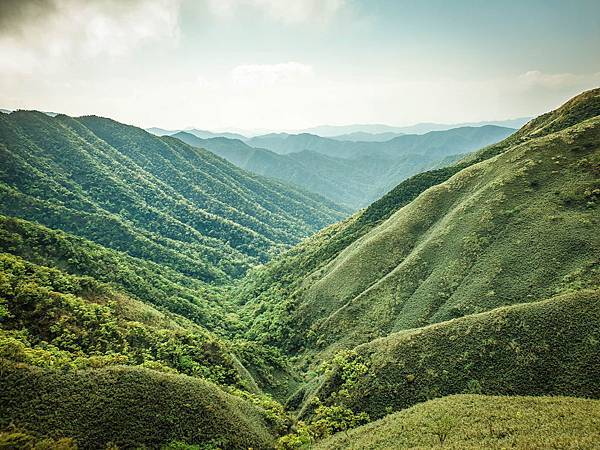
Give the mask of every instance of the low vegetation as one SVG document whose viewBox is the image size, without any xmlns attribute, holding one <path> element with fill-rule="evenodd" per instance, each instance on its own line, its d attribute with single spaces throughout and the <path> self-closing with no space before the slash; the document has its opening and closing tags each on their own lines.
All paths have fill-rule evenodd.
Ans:
<svg viewBox="0 0 600 450">
<path fill-rule="evenodd" d="M 56 436 L 67 437 L 75 441 L 79 448 L 159 448 L 176 441 L 208 448 L 268 448 L 274 446 L 273 430 L 282 425 L 272 422 L 266 411 L 203 380 L 175 374 L 164 373 L 143 368 L 115 367 L 69 371 L 39 368 L 2 361 L 0 365 L 2 376 L 0 427 L 17 427 L 34 436 Z"/>
<path fill-rule="evenodd" d="M 595 449 L 600 439 L 600 401 L 565 397 L 499 397 L 476 395 L 456 395 L 422 403 L 346 433 L 340 433 L 316 446 L 319 449 L 379 449 L 386 448 L 455 449 L 503 449 L 507 448 L 524 449 Z"/>
<path fill-rule="evenodd" d="M 357 412 L 364 412 L 373 418 L 380 418 L 392 411 L 397 411 L 436 397 L 464 393 L 478 393 L 496 395 L 565 395 L 600 399 L 600 384 L 597 376 L 600 372 L 600 291 L 580 290 L 543 301 L 506 307 L 414 330 L 398 332 L 357 347 L 351 354 L 345 352 L 336 358 L 314 386 L 314 391 L 307 392 L 301 414 L 310 416 L 316 398 L 323 404 L 330 406 L 339 405 Z"/>
</svg>

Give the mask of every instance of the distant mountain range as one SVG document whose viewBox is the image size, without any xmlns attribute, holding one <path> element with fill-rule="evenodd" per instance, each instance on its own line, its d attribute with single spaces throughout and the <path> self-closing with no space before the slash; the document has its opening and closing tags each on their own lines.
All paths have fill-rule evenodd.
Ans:
<svg viewBox="0 0 600 450">
<path fill-rule="evenodd" d="M 325 137 L 338 137 L 351 135 L 355 133 L 375 135 L 385 135 L 389 133 L 396 134 L 423 134 L 432 131 L 440 131 L 467 126 L 478 127 L 488 125 L 493 125 L 511 128 L 519 128 L 529 121 L 532 117 L 522 117 L 513 119 L 494 121 L 488 121 L 457 123 L 452 124 L 430 123 L 420 123 L 410 126 L 393 126 L 381 124 L 362 124 L 340 125 L 326 125 L 303 129 L 295 132 L 298 133 L 307 133 L 314 134 Z M 348 140 L 354 140 L 353 138 Z"/>
<path fill-rule="evenodd" d="M 384 142 L 360 142 L 342 141 L 305 133 L 296 135 L 282 133 L 259 136 L 245 141 L 223 137 L 203 139 L 189 132 L 179 132 L 171 135 L 193 146 L 207 149 L 246 170 L 294 184 L 319 194 L 341 205 L 354 209 L 365 206 L 386 192 L 402 180 L 418 172 L 436 167 L 443 162 L 451 162 L 461 155 L 498 141 L 513 133 L 514 129 L 489 125 L 481 127 L 465 127 L 442 131 L 431 132 L 423 135 L 402 135 Z"/>
<path fill-rule="evenodd" d="M 309 134 L 340 140 L 348 141 L 381 142 L 392 139 L 404 134 L 423 134 L 433 131 L 442 131 L 455 128 L 470 127 L 479 127 L 489 125 L 518 129 L 529 121 L 532 117 L 522 117 L 522 118 L 494 121 L 486 121 L 450 124 L 432 123 L 420 123 L 410 126 L 399 127 L 381 124 L 326 125 L 297 130 L 288 130 L 281 132 L 266 132 L 254 130 L 226 131 L 216 132 L 192 128 L 171 130 L 154 127 L 145 129 L 151 133 L 159 136 L 172 135 L 178 132 L 183 131 L 193 134 L 201 138 L 226 137 L 243 140 L 258 137 L 282 134 L 286 135 Z"/>
<path fill-rule="evenodd" d="M 248 138 L 240 134 L 227 132 L 218 133 L 205 130 L 194 129 L 176 130 L 170 130 L 159 128 L 153 127 L 145 130 L 151 133 L 158 136 L 166 136 L 173 135 L 182 131 L 193 135 L 203 139 L 218 137 L 224 137 L 234 139 L 239 139 L 243 140 Z"/>
</svg>

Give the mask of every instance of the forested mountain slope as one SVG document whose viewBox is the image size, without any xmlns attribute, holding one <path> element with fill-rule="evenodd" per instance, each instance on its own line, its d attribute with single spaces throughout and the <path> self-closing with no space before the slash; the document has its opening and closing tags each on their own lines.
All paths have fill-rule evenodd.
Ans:
<svg viewBox="0 0 600 450">
<path fill-rule="evenodd" d="M 256 344 L 229 339 L 242 325 L 222 293 L 204 283 L 154 263 L 138 259 L 72 235 L 18 219 L 1 216 L 0 222 L 0 348 L 0 445 L 10 441 L 15 448 L 26 447 L 26 442 L 47 437 L 74 439 L 80 448 L 104 448 L 110 445 L 126 448 L 143 446 L 160 447 L 175 441 L 226 448 L 271 447 L 277 435 L 284 433 L 289 421 L 280 404 L 263 395 L 261 389 L 274 385 L 261 378 L 276 370 L 281 381 L 288 370 L 276 352 Z"/>
<path fill-rule="evenodd" d="M 0 115 L 0 213 L 24 218 L 92 240 L 106 247 L 125 252 L 132 256 L 163 265 L 183 274 L 209 282 L 220 282 L 242 275 L 251 265 L 265 261 L 275 252 L 343 216 L 343 210 L 326 200 L 275 181 L 251 175 L 206 151 L 191 147 L 174 138 L 155 136 L 137 128 L 94 116 L 77 118 L 60 115 L 52 117 L 36 112 L 19 111 Z"/>
<path fill-rule="evenodd" d="M 201 139 L 185 131 L 172 135 L 191 145 L 207 149 L 246 170 L 294 184 L 323 196 L 339 204 L 345 205 L 355 210 L 371 203 L 407 177 L 437 166 L 447 158 L 455 158 L 459 154 L 465 154 L 483 146 L 501 139 L 512 133 L 512 129 L 490 126 L 476 128 L 467 127 L 419 135 L 402 136 L 385 142 L 361 142 L 341 141 L 308 134 L 295 135 L 275 134 L 256 137 L 248 141 L 253 147 L 241 141 L 224 138 Z M 267 148 L 258 148 L 262 143 Z"/>
<path fill-rule="evenodd" d="M 180 132 L 172 136 L 193 146 L 206 149 L 226 159 L 244 170 L 290 183 L 319 194 L 341 205 L 354 209 L 372 200 L 374 187 L 384 179 L 383 173 L 379 173 L 381 179 L 377 182 L 370 168 L 373 167 L 375 173 L 389 170 L 390 161 L 370 159 L 371 165 L 358 161 L 332 157 L 308 150 L 284 155 L 265 149 L 252 147 L 239 140 L 223 138 L 201 139 L 187 132 Z M 415 168 L 407 164 L 403 168 L 407 173 Z"/>
<path fill-rule="evenodd" d="M 599 251 L 597 198 L 599 194 L 600 90 L 593 90 L 580 95 L 553 112 L 537 118 L 505 141 L 485 149 L 455 166 L 419 175 L 402 183 L 378 202 L 344 222 L 330 227 L 247 278 L 240 297 L 247 315 L 258 317 L 250 334 L 292 351 L 329 354 L 399 330 L 417 327 L 511 304 L 547 298 L 570 285 L 585 286 L 597 283 L 596 267 Z"/>
</svg>

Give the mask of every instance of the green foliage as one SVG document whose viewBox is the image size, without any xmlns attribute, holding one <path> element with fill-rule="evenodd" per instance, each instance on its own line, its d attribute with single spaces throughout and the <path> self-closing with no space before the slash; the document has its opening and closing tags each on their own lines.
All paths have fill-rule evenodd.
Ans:
<svg viewBox="0 0 600 450">
<path fill-rule="evenodd" d="M 573 101 L 560 108 L 542 121 L 535 121 L 504 141 L 484 149 L 452 166 L 418 175 L 404 182 L 366 210 L 341 223 L 329 227 L 265 266 L 254 271 L 242 282 L 237 296 L 243 307 L 240 316 L 253 323 L 247 336 L 301 356 L 308 365 L 325 361 L 339 350 L 352 347 L 398 330 L 414 328 L 507 305 L 546 298 L 568 289 L 598 286 L 598 259 L 600 239 L 596 229 L 599 223 L 594 191 L 599 188 L 600 140 L 600 91 L 582 94 L 582 102 L 591 106 L 570 111 Z M 579 121 L 560 119 L 576 115 Z M 563 125 L 547 127 L 550 122 Z"/>
<path fill-rule="evenodd" d="M 10 431 L 0 432 L 0 448 L 6 450 L 76 450 L 77 446 L 73 440 L 69 438 L 64 438 L 56 439 L 48 438 L 38 439 L 34 436 L 18 431 L 12 430 Z"/>
<path fill-rule="evenodd" d="M 309 422 L 298 422 L 293 432 L 279 438 L 277 442 L 277 448 L 286 450 L 310 448 L 312 443 L 316 442 L 339 432 L 346 432 L 351 429 L 365 424 L 369 422 L 369 416 L 363 412 L 357 414 L 350 409 L 339 406 L 331 406 L 319 405 L 315 411 Z"/>
<path fill-rule="evenodd" d="M 51 117 L 39 112 L 18 111 L 0 116 L 0 157 L 3 162 L 0 172 L 0 214 L 16 216 L 83 237 L 111 249 L 122 251 L 134 257 L 160 264 L 180 273 L 206 281 L 219 283 L 241 276 L 251 265 L 268 260 L 272 254 L 343 216 L 343 210 L 323 199 L 278 182 L 248 174 L 209 152 L 194 148 L 174 138 L 159 138 L 137 128 L 94 116 L 73 118 L 62 115 Z"/>
<path fill-rule="evenodd" d="M 316 408 L 315 413 L 309 424 L 311 435 L 316 439 L 321 439 L 339 432 L 348 430 L 369 422 L 369 415 L 363 412 L 356 413 L 350 409 L 340 406 L 329 406 L 321 405 Z"/>
<path fill-rule="evenodd" d="M 131 296 L 162 309 L 184 316 L 195 322 L 222 333 L 235 330 L 236 324 L 225 319 L 232 309 L 227 307 L 222 290 L 208 286 L 202 282 L 155 263 L 132 257 L 124 253 L 115 251 L 81 238 L 19 219 L 0 215 L 0 249 L 40 265 L 57 267 L 63 271 L 76 275 L 84 275 L 100 282 L 107 283 Z"/>
<path fill-rule="evenodd" d="M 133 301 L 114 293 L 107 287 L 88 277 L 76 277 L 57 270 L 31 264 L 11 255 L 0 254 L 0 297 L 4 299 L 8 314 L 2 322 L 0 330 L 0 356 L 42 367 L 80 368 L 119 364 L 142 365 L 162 370 L 170 368 L 176 372 L 208 379 L 219 384 L 243 386 L 247 385 L 225 343 L 207 331 L 189 324 L 184 328 L 157 313 L 147 309 L 147 322 L 129 320 L 121 314 L 123 307 Z"/>
<path fill-rule="evenodd" d="M 357 347 L 355 351 L 368 367 L 367 375 L 359 377 L 349 388 L 344 379 L 344 365 L 324 374 L 316 389 L 306 401 L 303 414 L 308 416 L 313 408 L 310 398 L 316 397 L 325 405 L 339 405 L 358 411 L 363 411 L 376 418 L 433 398 L 454 394 L 474 392 L 496 395 L 564 395 L 594 398 L 600 397 L 600 291 L 580 290 L 543 301 L 510 306 L 413 330 L 399 332 Z"/>
<path fill-rule="evenodd" d="M 25 430 L 36 436 L 69 436 L 82 448 L 105 448 L 110 445 L 121 448 L 156 448 L 176 442 L 227 449 L 252 448 L 268 448 L 273 446 L 275 436 L 268 428 L 268 413 L 247 401 L 223 391 L 214 384 L 195 378 L 182 375 L 161 373 L 148 369 L 129 367 L 114 367 L 69 371 L 36 368 L 0 359 L 1 384 L 0 395 L 0 429 L 12 426 Z"/>
<path fill-rule="evenodd" d="M 372 449 L 393 448 L 397 449 L 420 448 L 451 449 L 460 450 L 468 448 L 479 449 L 503 449 L 507 448 L 524 449 L 558 448 L 565 449 L 595 449 L 600 439 L 600 401 L 562 397 L 499 397 L 472 395 L 458 395 L 425 402 L 366 425 L 335 436 L 317 444 L 317 449 Z"/>
<path fill-rule="evenodd" d="M 344 350 L 339 352 L 332 358 L 324 363 L 324 371 L 327 376 L 335 375 L 339 380 L 339 388 L 336 392 L 336 395 L 342 397 L 349 395 L 349 390 L 353 389 L 360 379 L 368 373 L 369 369 L 368 365 L 363 357 L 353 350 Z"/>
</svg>

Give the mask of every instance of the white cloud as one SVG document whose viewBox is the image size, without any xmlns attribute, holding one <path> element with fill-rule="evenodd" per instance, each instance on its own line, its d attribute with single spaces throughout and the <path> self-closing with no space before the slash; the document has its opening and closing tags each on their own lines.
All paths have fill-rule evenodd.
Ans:
<svg viewBox="0 0 600 450">
<path fill-rule="evenodd" d="M 231 72 L 231 78 L 234 85 L 245 87 L 254 87 L 269 86 L 284 83 L 293 83 L 311 78 L 313 74 L 313 70 L 311 66 L 295 62 L 286 62 L 288 63 L 270 64 L 262 64 L 240 65 L 234 68 Z"/>
<path fill-rule="evenodd" d="M 527 88 L 539 87 L 547 89 L 562 89 L 576 87 L 582 85 L 588 85 L 594 82 L 600 82 L 600 73 L 586 74 L 561 73 L 555 74 L 545 73 L 538 70 L 530 70 L 518 76 L 518 81 Z"/>
<path fill-rule="evenodd" d="M 223 17 L 232 17 L 236 15 L 240 9 L 248 8 L 257 10 L 263 13 L 272 19 L 281 21 L 285 23 L 298 23 L 316 20 L 327 20 L 343 7 L 347 0 L 208 0 L 208 4 L 212 12 L 218 16 Z"/>
<path fill-rule="evenodd" d="M 11 4 L 13 15 L 5 20 L 10 26 L 0 32 L 0 53 L 4 56 L 0 61 L 0 70 L 21 73 L 28 73 L 41 68 L 48 70 L 63 63 L 65 59 L 74 58 L 90 59 L 100 55 L 113 56 L 124 55 L 144 42 L 160 39 L 176 39 L 179 31 L 178 18 L 181 0 L 136 0 L 126 1 L 112 0 L 81 2 L 76 0 L 47 0 L 38 2 L 24 1 Z"/>
</svg>

